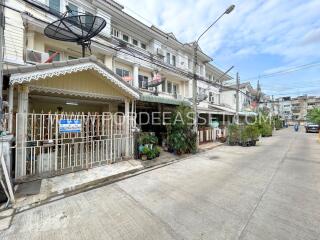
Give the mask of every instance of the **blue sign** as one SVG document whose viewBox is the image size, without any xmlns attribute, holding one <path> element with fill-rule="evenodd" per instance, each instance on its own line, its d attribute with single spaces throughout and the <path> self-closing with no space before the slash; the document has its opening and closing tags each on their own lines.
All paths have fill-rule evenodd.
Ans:
<svg viewBox="0 0 320 240">
<path fill-rule="evenodd" d="M 79 120 L 78 120 L 63 119 L 59 120 L 59 132 L 62 133 L 80 133 L 81 131 L 81 121 Z"/>
</svg>

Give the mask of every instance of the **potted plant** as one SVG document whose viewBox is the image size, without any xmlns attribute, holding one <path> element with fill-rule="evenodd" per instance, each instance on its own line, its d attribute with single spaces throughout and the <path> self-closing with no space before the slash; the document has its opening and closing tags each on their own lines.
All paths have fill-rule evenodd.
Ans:
<svg viewBox="0 0 320 240">
<path fill-rule="evenodd" d="M 229 145 L 233 146 L 238 144 L 240 140 L 240 129 L 239 125 L 235 124 L 230 124 L 228 128 L 228 132 L 227 141 Z"/>
<path fill-rule="evenodd" d="M 254 125 L 245 125 L 241 130 L 241 136 L 240 145 L 245 146 L 255 146 L 257 141 L 258 141 L 260 133 L 259 134 L 259 129 Z"/>
<path fill-rule="evenodd" d="M 142 150 L 141 156 L 141 160 L 145 161 L 146 159 L 147 161 L 149 154 L 150 156 L 150 149 L 148 147 L 144 147 Z"/>
</svg>

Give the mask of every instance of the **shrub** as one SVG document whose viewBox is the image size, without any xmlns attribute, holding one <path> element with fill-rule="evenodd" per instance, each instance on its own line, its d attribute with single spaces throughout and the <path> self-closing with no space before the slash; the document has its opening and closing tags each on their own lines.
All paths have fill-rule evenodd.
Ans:
<svg viewBox="0 0 320 240">
<path fill-rule="evenodd" d="M 158 138 L 155 136 L 149 133 L 142 133 L 139 138 L 138 141 L 138 143 L 142 145 L 149 144 L 157 144 L 158 142 Z"/>
<path fill-rule="evenodd" d="M 167 125 L 168 139 L 168 145 L 169 149 L 173 150 L 178 154 L 187 153 L 191 153 L 196 151 L 196 140 L 197 134 L 193 132 L 192 125 L 193 121 L 194 120 L 187 115 L 191 112 L 191 108 L 186 106 L 180 105 L 171 116 L 169 124 Z"/>
<path fill-rule="evenodd" d="M 228 133 L 227 140 L 229 145 L 235 145 L 239 142 L 240 138 L 240 130 L 239 125 L 235 124 L 230 124 L 228 127 Z"/>
<path fill-rule="evenodd" d="M 241 132 L 241 142 L 246 142 L 254 140 L 258 140 L 259 136 L 260 136 L 260 132 L 257 126 L 255 125 L 248 125 L 244 126 Z"/>
</svg>

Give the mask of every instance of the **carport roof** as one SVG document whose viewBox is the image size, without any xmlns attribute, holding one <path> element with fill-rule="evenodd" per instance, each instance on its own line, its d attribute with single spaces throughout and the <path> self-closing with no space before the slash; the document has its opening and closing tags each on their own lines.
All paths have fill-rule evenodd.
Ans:
<svg viewBox="0 0 320 240">
<path fill-rule="evenodd" d="M 92 56 L 91 57 L 50 63 L 46 63 L 27 66 L 20 66 L 4 70 L 3 75 L 10 75 L 10 84 L 12 85 L 18 83 L 30 82 L 31 80 L 35 80 L 42 79 L 48 77 L 63 75 L 69 73 L 86 70 L 92 69 L 97 71 L 104 76 L 124 90 L 136 98 L 140 98 L 140 92 L 135 88 L 128 83 L 122 80 L 122 78 L 116 74 L 102 63 L 98 61 L 96 57 Z"/>
</svg>

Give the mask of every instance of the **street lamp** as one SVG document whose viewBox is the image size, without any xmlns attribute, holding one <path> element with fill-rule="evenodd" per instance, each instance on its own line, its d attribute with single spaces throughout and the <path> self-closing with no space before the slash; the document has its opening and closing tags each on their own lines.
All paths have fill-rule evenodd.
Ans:
<svg viewBox="0 0 320 240">
<path fill-rule="evenodd" d="M 201 37 L 216 23 L 226 14 L 228 14 L 232 12 L 234 10 L 235 6 L 236 5 L 231 5 L 207 28 L 198 38 L 195 42 L 193 42 L 193 86 L 192 84 L 193 90 L 193 105 L 194 115 L 193 130 L 196 135 L 196 148 L 198 148 L 198 139 L 197 134 L 198 130 L 197 121 L 197 78 L 196 71 L 197 63 L 197 59 L 198 43 Z"/>
</svg>

